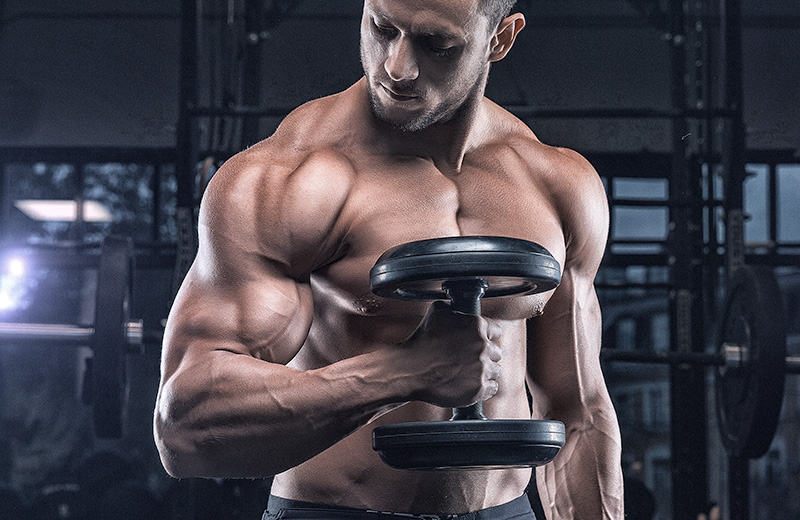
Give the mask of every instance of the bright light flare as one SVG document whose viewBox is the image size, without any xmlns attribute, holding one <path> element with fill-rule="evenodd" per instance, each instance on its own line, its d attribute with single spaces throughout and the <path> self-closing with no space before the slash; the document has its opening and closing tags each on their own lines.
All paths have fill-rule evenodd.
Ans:
<svg viewBox="0 0 800 520">
<path fill-rule="evenodd" d="M 4 311 L 9 310 L 16 307 L 17 302 L 12 297 L 6 290 L 0 288 L 0 311 Z"/>
<path fill-rule="evenodd" d="M 5 311 L 13 310 L 19 307 L 25 292 L 25 284 L 26 264 L 22 257 L 9 257 L 3 262 L 2 269 L 0 269 L 0 312 Z"/>
<path fill-rule="evenodd" d="M 16 278 L 20 278 L 24 276 L 26 269 L 25 262 L 20 258 L 12 258 L 8 260 L 7 267 L 7 271 L 10 276 Z"/>
</svg>

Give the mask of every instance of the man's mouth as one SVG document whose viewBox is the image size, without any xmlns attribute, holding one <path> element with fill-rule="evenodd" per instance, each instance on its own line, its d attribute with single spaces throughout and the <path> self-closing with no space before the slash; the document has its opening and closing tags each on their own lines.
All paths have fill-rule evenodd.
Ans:
<svg viewBox="0 0 800 520">
<path fill-rule="evenodd" d="M 416 95 L 398 93 L 382 84 L 380 85 L 388 95 L 394 100 L 403 102 L 404 101 L 408 101 L 420 98 Z"/>
</svg>

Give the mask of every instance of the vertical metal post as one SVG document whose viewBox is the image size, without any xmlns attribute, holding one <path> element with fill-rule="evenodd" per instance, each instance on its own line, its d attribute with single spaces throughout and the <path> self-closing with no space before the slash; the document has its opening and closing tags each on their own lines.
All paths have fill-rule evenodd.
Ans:
<svg viewBox="0 0 800 520">
<path fill-rule="evenodd" d="M 725 194 L 726 234 L 726 265 L 728 276 L 744 264 L 743 209 L 743 187 L 746 176 L 745 166 L 746 160 L 745 156 L 746 140 L 743 112 L 742 41 L 741 0 L 721 0 L 721 34 L 723 46 L 723 62 L 725 74 L 724 99 L 725 108 L 733 112 L 728 124 L 727 140 L 723 145 L 723 159 Z"/>
<path fill-rule="evenodd" d="M 181 0 L 180 101 L 176 140 L 176 163 L 177 205 L 176 216 L 178 231 L 178 245 L 174 272 L 172 294 L 175 295 L 196 254 L 196 236 L 195 209 L 199 195 L 195 189 L 197 126 L 192 111 L 197 106 L 198 96 L 198 52 L 197 48 L 198 38 L 198 0 Z"/>
<path fill-rule="evenodd" d="M 723 146 L 723 165 L 725 190 L 726 244 L 725 252 L 726 270 L 728 277 L 745 263 L 744 234 L 743 190 L 746 173 L 746 133 L 743 115 L 742 28 L 741 9 L 741 0 L 720 0 L 721 18 L 721 39 L 723 46 L 723 60 L 725 79 L 723 98 L 725 106 L 733 114 L 728 123 Z M 729 456 L 728 465 L 728 515 L 731 520 L 747 520 L 749 516 L 749 460 Z"/>
<path fill-rule="evenodd" d="M 747 520 L 749 517 L 750 496 L 749 475 L 749 460 L 745 458 L 729 455 L 728 460 L 728 518 L 731 520 Z"/>
<path fill-rule="evenodd" d="M 6 180 L 7 176 L 7 164 L 3 162 L 0 162 L 0 245 L 9 238 L 8 228 L 8 214 L 11 201 L 7 199 L 7 184 Z"/>
<path fill-rule="evenodd" d="M 693 139 L 689 139 L 691 128 L 687 117 L 677 117 L 672 120 L 672 177 L 670 183 L 670 257 L 675 287 L 670 296 L 670 314 L 672 325 L 671 350 L 679 352 L 696 352 L 704 350 L 704 331 L 702 251 L 703 243 L 702 212 L 703 202 L 701 176 L 696 168 L 692 168 Z M 703 368 L 677 365 L 670 368 L 671 381 L 672 511 L 675 520 L 694 520 L 707 502 L 707 442 L 706 385 Z M 688 0 L 671 0 L 670 27 L 672 86 L 672 105 L 677 111 L 686 111 L 689 97 L 687 82 L 687 20 Z"/>
<path fill-rule="evenodd" d="M 262 73 L 262 51 L 264 47 L 264 39 L 267 34 L 261 34 L 264 30 L 264 2 L 260 0 L 245 0 L 245 28 L 247 40 L 244 47 L 243 68 L 243 101 L 245 106 L 252 107 L 257 107 L 261 105 Z M 243 146 L 248 147 L 260 140 L 260 120 L 256 115 L 243 120 L 242 134 Z"/>
<path fill-rule="evenodd" d="M 198 79 L 197 32 L 198 0 L 181 0 L 181 33 L 179 95 L 179 119 L 177 124 L 176 147 L 177 157 L 176 162 L 177 204 L 178 208 L 193 208 L 195 203 L 195 196 L 194 179 L 196 167 L 195 146 L 195 121 L 190 111 L 197 106 Z"/>
<path fill-rule="evenodd" d="M 777 251 L 778 237 L 777 229 L 778 225 L 778 220 L 777 216 L 778 210 L 778 197 L 777 166 L 775 162 L 770 162 L 768 172 L 768 205 L 767 203 L 769 224 L 768 233 L 768 240 L 770 244 L 770 253 L 773 254 Z"/>
<path fill-rule="evenodd" d="M 74 199 L 76 206 L 76 213 L 71 232 L 72 238 L 75 242 L 79 243 L 83 241 L 85 234 L 85 216 L 84 212 L 85 198 L 85 164 L 81 162 L 74 163 L 75 173 L 75 183 L 76 189 Z"/>
<path fill-rule="evenodd" d="M 161 241 L 160 225 L 161 221 L 161 206 L 162 202 L 161 189 L 161 180 L 163 164 L 160 160 L 157 164 L 153 164 L 152 169 L 152 173 L 150 181 L 150 188 L 153 195 L 152 212 L 152 223 L 150 233 L 150 238 L 154 245 Z"/>
</svg>

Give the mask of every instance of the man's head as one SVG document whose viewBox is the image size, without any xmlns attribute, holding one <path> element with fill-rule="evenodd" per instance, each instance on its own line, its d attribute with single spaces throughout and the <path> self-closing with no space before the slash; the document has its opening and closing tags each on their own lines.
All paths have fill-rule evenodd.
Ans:
<svg viewBox="0 0 800 520">
<path fill-rule="evenodd" d="M 361 31 L 361 55 L 371 103 L 377 117 L 404 131 L 418 131 L 434 124 L 453 120 L 482 97 L 491 62 L 498 61 L 506 55 L 524 24 L 524 18 L 521 14 L 507 15 L 515 0 L 365 0 Z"/>
<path fill-rule="evenodd" d="M 480 14 L 486 16 L 489 21 L 489 26 L 492 30 L 496 29 L 501 21 L 508 16 L 517 1 L 518 0 L 479 0 L 478 7 Z"/>
</svg>

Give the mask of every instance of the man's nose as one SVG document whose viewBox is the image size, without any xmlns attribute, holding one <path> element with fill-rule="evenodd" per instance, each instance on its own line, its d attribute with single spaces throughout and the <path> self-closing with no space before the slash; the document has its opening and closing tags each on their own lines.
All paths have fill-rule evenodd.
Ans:
<svg viewBox="0 0 800 520">
<path fill-rule="evenodd" d="M 411 81 L 416 80 L 419 74 L 419 69 L 413 47 L 410 41 L 403 37 L 399 37 L 393 44 L 391 48 L 390 53 L 384 64 L 384 67 L 390 79 L 396 82 Z"/>
</svg>

